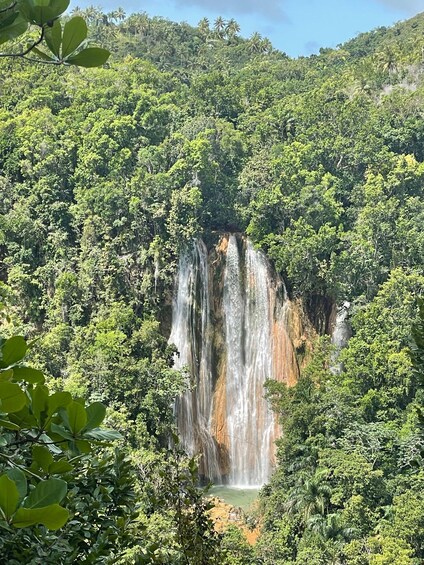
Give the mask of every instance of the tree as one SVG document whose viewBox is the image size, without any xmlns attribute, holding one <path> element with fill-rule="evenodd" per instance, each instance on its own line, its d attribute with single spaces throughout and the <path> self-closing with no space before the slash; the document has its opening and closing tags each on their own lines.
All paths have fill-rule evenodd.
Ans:
<svg viewBox="0 0 424 565">
<path fill-rule="evenodd" d="M 290 494 L 286 504 L 286 511 L 289 513 L 295 513 L 300 515 L 302 524 L 306 526 L 313 516 L 318 515 L 325 516 L 331 493 L 331 488 L 322 479 L 318 473 L 316 476 L 306 480 L 293 490 Z"/>
<path fill-rule="evenodd" d="M 214 22 L 214 30 L 216 34 L 219 38 L 223 38 L 225 33 L 226 23 L 224 19 L 220 16 L 218 16 Z"/>
<path fill-rule="evenodd" d="M 104 64 L 110 56 L 110 52 L 105 49 L 96 47 L 86 47 L 87 27 L 83 18 L 76 16 L 71 18 L 63 27 L 59 19 L 69 6 L 69 0 L 22 0 L 18 1 L 8 0 L 0 0 L 0 44 L 12 42 L 11 51 L 0 53 L 0 57 L 9 57 L 51 64 L 57 64 L 76 65 L 86 67 L 95 67 Z M 20 47 L 24 40 L 30 41 L 29 46 Z"/>
<path fill-rule="evenodd" d="M 26 527 L 36 524 L 43 524 L 47 529 L 55 530 L 62 527 L 69 518 L 69 512 L 60 505 L 68 490 L 66 481 L 60 477 L 73 472 L 79 456 L 90 451 L 92 443 L 121 439 L 119 432 L 99 428 L 106 414 L 106 407 L 97 401 L 86 407 L 82 400 L 74 400 L 69 392 L 58 392 L 51 394 L 45 384 L 43 372 L 23 364 L 28 345 L 22 336 L 14 336 L 1 342 L 0 371 L 0 468 L 4 471 L 0 478 L 0 515 L 5 529 Z"/>
<path fill-rule="evenodd" d="M 240 26 L 237 21 L 233 18 L 230 19 L 230 20 L 226 22 L 225 32 L 227 36 L 230 41 L 235 38 L 240 31 Z"/>
</svg>

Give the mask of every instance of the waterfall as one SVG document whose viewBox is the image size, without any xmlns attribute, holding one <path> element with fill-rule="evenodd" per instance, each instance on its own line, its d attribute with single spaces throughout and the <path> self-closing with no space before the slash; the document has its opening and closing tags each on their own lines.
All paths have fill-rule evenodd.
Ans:
<svg viewBox="0 0 424 565">
<path fill-rule="evenodd" d="M 346 347 L 349 340 L 352 334 L 352 331 L 348 320 L 350 305 L 346 300 L 341 306 L 337 308 L 336 318 L 331 338 L 331 343 L 335 346 L 335 350 L 332 356 L 330 370 L 336 374 L 341 372 L 342 368 L 338 360 L 341 350 Z"/>
<path fill-rule="evenodd" d="M 191 386 L 176 402 L 177 425 L 183 446 L 189 455 L 202 454 L 200 472 L 210 479 L 220 479 L 220 471 L 216 446 L 210 432 L 213 406 L 211 363 L 211 335 L 208 268 L 206 247 L 202 241 L 196 241 L 193 246 L 181 254 L 176 285 L 177 290 L 173 300 L 172 321 L 172 328 L 169 342 L 174 344 L 178 351 L 174 360 L 175 369 L 188 369 L 191 379 Z"/>
<path fill-rule="evenodd" d="M 248 241 L 245 253 L 244 274 L 240 270 L 241 261 L 235 236 L 230 236 L 228 245 L 224 284 L 223 307 L 224 311 L 227 358 L 226 388 L 227 412 L 227 424 L 229 447 L 230 469 L 229 483 L 236 485 L 262 485 L 270 476 L 271 456 L 274 422 L 272 414 L 264 398 L 264 381 L 273 376 L 272 356 L 272 319 L 270 309 L 270 280 L 266 258 L 254 249 Z"/>
<path fill-rule="evenodd" d="M 210 256 L 203 242 L 195 242 L 181 254 L 173 301 L 172 328 L 169 341 L 175 344 L 179 353 L 175 359 L 175 368 L 186 369 L 191 377 L 191 388 L 176 401 L 176 420 L 183 447 L 191 454 L 201 454 L 200 473 L 204 478 L 239 486 L 261 486 L 269 479 L 274 462 L 274 443 L 278 429 L 272 413 L 265 398 L 264 382 L 270 378 L 293 382 L 294 370 L 286 368 L 296 365 L 294 351 L 286 329 L 288 310 L 283 284 L 273 275 L 265 254 L 254 249 L 251 243 L 243 238 L 231 235 L 223 239 Z"/>
</svg>

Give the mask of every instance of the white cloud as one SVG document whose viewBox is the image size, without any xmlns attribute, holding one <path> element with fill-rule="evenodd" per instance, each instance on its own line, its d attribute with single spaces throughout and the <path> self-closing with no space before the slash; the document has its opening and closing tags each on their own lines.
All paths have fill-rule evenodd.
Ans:
<svg viewBox="0 0 424 565">
<path fill-rule="evenodd" d="M 270 20 L 277 19 L 282 20 L 286 18 L 283 8 L 283 1 L 281 0 L 195 0 L 176 0 L 176 5 L 183 7 L 190 6 L 211 11 L 215 13 L 237 17 L 237 15 L 255 14 Z"/>
<path fill-rule="evenodd" d="M 391 8 L 401 11 L 410 15 L 417 13 L 424 10 L 423 0 L 378 0 L 379 3 Z"/>
</svg>

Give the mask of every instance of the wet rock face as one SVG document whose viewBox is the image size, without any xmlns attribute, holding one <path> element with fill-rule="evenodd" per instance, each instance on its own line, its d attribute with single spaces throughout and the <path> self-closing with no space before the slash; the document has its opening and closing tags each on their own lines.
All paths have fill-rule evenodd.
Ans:
<svg viewBox="0 0 424 565">
<path fill-rule="evenodd" d="M 288 301 L 283 282 L 273 271 L 264 254 L 259 251 L 242 235 L 222 235 L 214 247 L 208 250 L 203 242 L 197 241 L 181 255 L 175 288 L 172 312 L 172 328 L 169 341 L 175 344 L 180 354 L 175 360 L 176 367 L 188 367 L 192 376 L 193 388 L 176 401 L 176 418 L 182 442 L 189 453 L 201 455 L 200 472 L 204 479 L 235 485 L 260 485 L 268 480 L 274 461 L 274 441 L 280 431 L 264 397 L 264 382 L 271 377 L 291 385 L 297 381 L 299 374 L 299 361 L 304 355 L 306 347 L 305 327 L 299 305 Z"/>
</svg>

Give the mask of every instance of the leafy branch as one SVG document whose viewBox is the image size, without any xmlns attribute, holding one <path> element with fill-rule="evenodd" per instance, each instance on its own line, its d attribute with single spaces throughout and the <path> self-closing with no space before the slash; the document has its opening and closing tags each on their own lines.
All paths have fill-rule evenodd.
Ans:
<svg viewBox="0 0 424 565">
<path fill-rule="evenodd" d="M 21 528 L 42 523 L 46 528 L 54 530 L 63 526 L 69 518 L 69 511 L 60 505 L 67 492 L 67 482 L 62 478 L 56 478 L 73 472 L 78 455 L 90 452 L 93 442 L 108 442 L 122 438 L 118 432 L 99 427 L 106 416 L 106 407 L 97 401 L 88 406 L 81 399 L 73 399 L 69 392 L 56 392 L 51 395 L 44 381 L 43 372 L 22 364 L 29 346 L 22 336 L 14 336 L 6 340 L 0 339 L 0 457 L 9 468 L 0 478 L 0 525 Z"/>
<path fill-rule="evenodd" d="M 110 54 L 108 50 L 98 47 L 87 47 L 87 26 L 85 20 L 79 16 L 72 17 L 63 27 L 60 18 L 69 5 L 69 0 L 22 0 L 0 8 L 0 45 L 25 36 L 34 26 L 40 29 L 39 37 L 24 50 L 20 52 L 0 52 L 0 58 L 19 58 L 33 62 L 58 65 L 75 65 L 85 67 L 94 67 L 102 65 L 108 60 Z M 27 57 L 34 53 L 37 57 Z M 0 6 L 5 3 L 0 0 Z"/>
</svg>

